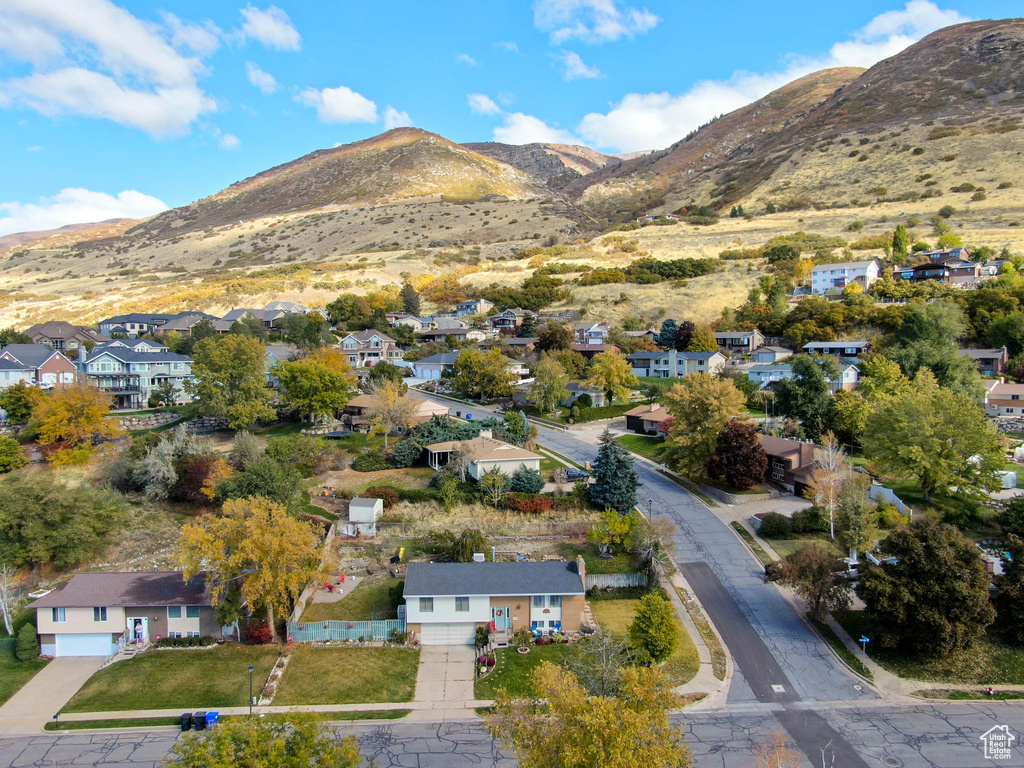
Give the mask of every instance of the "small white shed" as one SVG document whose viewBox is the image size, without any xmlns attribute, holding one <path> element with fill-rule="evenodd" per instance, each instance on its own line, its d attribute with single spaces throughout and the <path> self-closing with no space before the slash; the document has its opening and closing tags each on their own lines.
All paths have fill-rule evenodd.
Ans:
<svg viewBox="0 0 1024 768">
<path fill-rule="evenodd" d="M 356 497 L 349 502 L 349 523 L 345 528 L 347 534 L 351 536 L 366 535 L 375 535 L 377 521 L 383 513 L 383 500 L 378 498 Z"/>
</svg>

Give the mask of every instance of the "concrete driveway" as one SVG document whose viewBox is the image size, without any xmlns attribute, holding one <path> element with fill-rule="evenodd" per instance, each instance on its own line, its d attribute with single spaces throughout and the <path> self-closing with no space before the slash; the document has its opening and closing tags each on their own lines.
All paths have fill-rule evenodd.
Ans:
<svg viewBox="0 0 1024 768">
<path fill-rule="evenodd" d="M 0 708 L 0 736 L 39 734 L 46 723 L 73 697 L 84 684 L 105 662 L 106 656 L 86 657 L 62 657 L 54 659 L 41 670 L 18 692 Z"/>
<path fill-rule="evenodd" d="M 465 709 L 474 702 L 475 649 L 468 645 L 450 646 L 425 646 L 421 647 L 414 702 L 430 704 L 430 709 L 416 710 L 408 716 L 415 720 L 417 715 L 436 719 L 439 710 L 445 710 L 445 716 L 451 713 L 452 718 L 464 719 L 466 715 Z"/>
</svg>

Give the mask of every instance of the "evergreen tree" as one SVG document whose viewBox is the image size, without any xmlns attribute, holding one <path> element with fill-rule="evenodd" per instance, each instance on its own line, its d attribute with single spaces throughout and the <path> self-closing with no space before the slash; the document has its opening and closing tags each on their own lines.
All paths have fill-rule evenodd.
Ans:
<svg viewBox="0 0 1024 768">
<path fill-rule="evenodd" d="M 20 630 L 18 636 L 15 654 L 18 659 L 22 661 L 28 661 L 37 658 L 40 654 L 40 646 L 38 636 L 36 632 L 36 627 L 29 623 L 25 623 Z"/>
<path fill-rule="evenodd" d="M 892 247 L 892 256 L 899 258 L 905 258 L 909 249 L 909 235 L 905 226 L 901 224 L 896 227 L 893 234 Z"/>
<path fill-rule="evenodd" d="M 591 502 L 600 507 L 613 509 L 624 515 L 629 513 L 637 504 L 637 490 L 640 484 L 633 457 L 621 443 L 606 429 L 601 436 L 601 445 L 592 472 L 595 482 L 589 486 L 588 494 Z"/>
<path fill-rule="evenodd" d="M 524 317 L 523 321 L 519 328 L 518 333 L 518 338 L 533 338 L 538 336 L 538 332 L 536 316 L 531 313 L 527 313 Z"/>
<path fill-rule="evenodd" d="M 414 316 L 420 314 L 421 304 L 420 298 L 415 288 L 409 283 L 405 283 L 401 290 L 400 296 L 403 303 L 403 311 Z"/>
<path fill-rule="evenodd" d="M 661 330 L 656 339 L 657 344 L 664 349 L 672 349 L 676 347 L 676 343 L 679 332 L 679 326 L 676 320 L 669 318 L 664 321 L 661 327 Z"/>
</svg>

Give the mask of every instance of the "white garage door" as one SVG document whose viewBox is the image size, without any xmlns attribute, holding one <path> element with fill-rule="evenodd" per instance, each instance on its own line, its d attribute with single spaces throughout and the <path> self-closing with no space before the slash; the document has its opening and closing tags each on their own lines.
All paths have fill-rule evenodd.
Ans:
<svg viewBox="0 0 1024 768">
<path fill-rule="evenodd" d="M 110 632 L 102 634 L 68 634 L 56 636 L 56 656 L 110 656 L 114 651 Z"/>
<path fill-rule="evenodd" d="M 476 623 L 444 623 L 442 624 L 422 624 L 420 641 L 422 645 L 471 645 L 475 643 Z"/>
</svg>

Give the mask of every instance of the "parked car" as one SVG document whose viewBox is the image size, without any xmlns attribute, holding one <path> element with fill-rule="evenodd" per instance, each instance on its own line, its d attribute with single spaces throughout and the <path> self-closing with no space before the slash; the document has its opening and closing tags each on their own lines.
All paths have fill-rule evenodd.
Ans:
<svg viewBox="0 0 1024 768">
<path fill-rule="evenodd" d="M 565 474 L 568 481 L 588 480 L 590 476 L 586 471 L 574 468 L 568 468 Z"/>
</svg>

